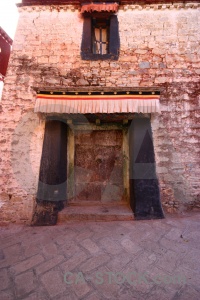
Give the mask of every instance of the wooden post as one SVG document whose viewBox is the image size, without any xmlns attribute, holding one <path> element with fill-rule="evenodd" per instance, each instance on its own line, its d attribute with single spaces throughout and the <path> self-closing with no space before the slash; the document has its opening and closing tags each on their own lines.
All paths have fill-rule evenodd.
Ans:
<svg viewBox="0 0 200 300">
<path fill-rule="evenodd" d="M 164 216 L 160 200 L 159 183 L 156 174 L 156 169 L 151 126 L 149 118 L 135 118 L 132 122 L 129 130 L 130 168 L 130 202 L 136 219 L 148 219 L 163 218 Z"/>
<path fill-rule="evenodd" d="M 45 131 L 41 161 L 39 179 L 37 197 L 37 203 L 33 217 L 32 224 L 41 226 L 42 225 L 55 225 L 57 221 L 57 215 L 59 210 L 63 208 L 63 201 L 67 201 L 67 132 L 67 126 L 64 122 L 56 120 L 50 120 L 46 122 Z"/>
</svg>

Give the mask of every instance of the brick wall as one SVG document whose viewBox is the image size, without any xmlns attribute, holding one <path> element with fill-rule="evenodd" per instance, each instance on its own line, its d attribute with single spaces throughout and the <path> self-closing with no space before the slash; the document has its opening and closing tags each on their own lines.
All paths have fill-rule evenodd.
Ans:
<svg viewBox="0 0 200 300">
<path fill-rule="evenodd" d="M 5 220 L 20 221 L 29 221 L 32 213 L 37 186 L 44 130 L 44 120 L 33 113 L 35 94 L 33 87 L 52 88 L 99 86 L 106 87 L 159 87 L 161 91 L 161 114 L 151 116 L 157 165 L 157 172 L 160 183 L 162 201 L 164 208 L 168 211 L 180 211 L 190 207 L 199 207 L 200 178 L 199 155 L 199 97 L 200 51 L 198 47 L 200 19 L 199 8 L 177 8 L 173 7 L 157 9 L 153 5 L 151 9 L 144 8 L 138 9 L 134 6 L 120 7 L 118 15 L 120 34 L 120 56 L 118 61 L 82 61 L 80 57 L 80 50 L 83 22 L 79 9 L 72 6 L 52 7 L 44 6 L 20 7 L 20 17 L 6 79 L 2 102 L 2 110 L 0 114 L 1 126 L 0 138 L 1 150 L 0 204 L 1 208 L 0 217 Z"/>
</svg>

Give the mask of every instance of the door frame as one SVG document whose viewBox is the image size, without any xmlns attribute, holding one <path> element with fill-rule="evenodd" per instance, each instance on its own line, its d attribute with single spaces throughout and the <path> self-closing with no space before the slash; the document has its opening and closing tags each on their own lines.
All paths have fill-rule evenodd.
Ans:
<svg viewBox="0 0 200 300">
<path fill-rule="evenodd" d="M 106 123 L 97 125 L 92 123 L 84 124 L 73 124 L 72 120 L 67 120 L 68 127 L 67 142 L 67 176 L 68 180 L 67 187 L 68 185 L 67 195 L 67 204 L 73 205 L 73 200 L 75 196 L 75 173 L 74 169 L 75 157 L 75 131 L 90 131 L 99 130 L 97 131 L 104 130 L 122 130 L 123 136 L 122 146 L 123 158 L 123 174 L 124 196 L 125 202 L 130 203 L 130 199 L 129 176 L 129 139 L 128 132 L 129 134 L 128 128 L 129 128 L 128 124 L 113 124 Z"/>
</svg>

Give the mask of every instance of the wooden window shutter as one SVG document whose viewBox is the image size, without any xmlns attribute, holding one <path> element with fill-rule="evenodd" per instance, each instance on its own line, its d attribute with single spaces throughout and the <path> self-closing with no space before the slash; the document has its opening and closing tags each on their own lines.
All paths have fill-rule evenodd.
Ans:
<svg viewBox="0 0 200 300">
<path fill-rule="evenodd" d="M 83 29 L 82 39 L 81 48 L 81 55 L 82 59 L 87 59 L 88 54 L 91 54 L 92 52 L 92 30 L 91 19 L 90 17 L 86 17 L 84 18 Z"/>
<path fill-rule="evenodd" d="M 114 59 L 118 59 L 119 54 L 120 42 L 119 35 L 119 31 L 118 20 L 116 15 L 112 15 L 110 18 L 110 34 L 109 49 L 109 53 L 114 56 Z"/>
</svg>

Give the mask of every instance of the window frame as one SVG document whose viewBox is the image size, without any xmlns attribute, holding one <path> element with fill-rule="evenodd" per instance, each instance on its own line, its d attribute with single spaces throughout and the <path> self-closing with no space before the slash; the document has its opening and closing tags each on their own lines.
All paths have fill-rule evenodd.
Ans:
<svg viewBox="0 0 200 300">
<path fill-rule="evenodd" d="M 118 60 L 119 56 L 120 41 L 119 36 L 119 29 L 117 15 L 112 13 L 88 13 L 83 15 L 84 19 L 83 27 L 83 31 L 81 47 L 81 58 L 84 60 L 92 60 L 90 61 L 99 60 Z M 108 38 L 109 42 L 109 46 L 108 53 L 106 54 L 97 54 L 93 53 L 92 36 L 92 19 L 95 18 L 105 20 L 109 18 L 110 25 L 109 28 L 109 34 Z"/>
<path fill-rule="evenodd" d="M 109 42 L 110 24 L 110 20 L 109 18 L 105 19 L 99 18 L 92 18 L 92 53 L 95 54 L 99 54 L 101 55 L 108 54 L 109 50 Z M 102 42 L 103 38 L 102 33 L 103 35 L 103 29 L 107 30 L 106 31 L 106 41 Z M 99 41 L 96 41 L 96 32 L 95 34 L 96 29 L 99 29 Z M 99 48 L 100 53 L 97 53 L 95 52 L 98 44 L 99 44 L 100 50 Z M 105 50 L 106 53 L 102 53 L 103 51 L 103 49 L 102 44 L 106 45 Z M 95 46 L 96 43 L 96 48 Z"/>
</svg>

